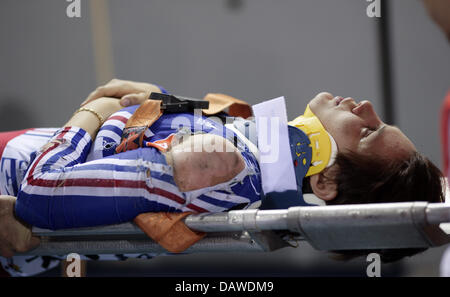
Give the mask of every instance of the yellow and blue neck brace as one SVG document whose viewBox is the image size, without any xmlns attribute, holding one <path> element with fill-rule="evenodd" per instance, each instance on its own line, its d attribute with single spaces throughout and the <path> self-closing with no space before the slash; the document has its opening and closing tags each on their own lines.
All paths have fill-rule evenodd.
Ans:
<svg viewBox="0 0 450 297">
<path fill-rule="evenodd" d="M 331 135 L 325 129 L 320 121 L 310 109 L 308 105 L 303 115 L 300 116 L 288 123 L 289 140 L 297 187 L 296 191 L 292 190 L 281 192 L 264 193 L 262 197 L 262 203 L 259 209 L 283 209 L 295 206 L 311 206 L 312 204 L 307 203 L 304 199 L 302 191 L 303 181 L 305 177 L 317 174 L 333 164 L 338 150 L 336 143 Z"/>
<path fill-rule="evenodd" d="M 310 166 L 305 176 L 309 176 L 320 173 L 323 170 L 333 164 L 338 150 L 336 142 L 333 138 L 325 129 L 320 121 L 311 110 L 308 105 L 303 115 L 296 118 L 288 124 L 299 129 L 307 135 L 310 141 L 310 145 L 312 152 Z M 305 163 L 306 161 L 300 157 L 302 157 L 302 152 L 297 152 L 293 155 L 294 161 Z M 293 144 L 291 141 L 291 150 L 296 146 L 301 145 L 298 143 Z"/>
</svg>

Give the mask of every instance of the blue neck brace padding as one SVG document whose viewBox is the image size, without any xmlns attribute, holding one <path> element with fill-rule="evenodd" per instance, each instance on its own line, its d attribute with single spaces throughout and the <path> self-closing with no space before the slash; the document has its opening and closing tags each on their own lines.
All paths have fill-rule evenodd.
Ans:
<svg viewBox="0 0 450 297">
<path fill-rule="evenodd" d="M 305 202 L 303 197 L 302 188 L 303 180 L 310 166 L 312 157 L 312 149 L 310 146 L 310 141 L 307 135 L 301 130 L 295 127 L 289 125 L 288 128 L 289 138 L 292 158 L 296 177 L 297 191 L 291 190 L 292 191 L 278 192 L 264 193 L 262 197 L 262 202 L 259 209 L 285 209 L 294 206 L 313 206 Z"/>
</svg>

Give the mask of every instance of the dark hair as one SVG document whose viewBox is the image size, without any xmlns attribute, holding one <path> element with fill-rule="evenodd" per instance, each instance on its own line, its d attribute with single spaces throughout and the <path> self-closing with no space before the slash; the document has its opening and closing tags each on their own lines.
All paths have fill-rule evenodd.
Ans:
<svg viewBox="0 0 450 297">
<path fill-rule="evenodd" d="M 328 202 L 328 205 L 371 203 L 401 202 L 414 201 L 444 202 L 444 193 L 442 184 L 443 176 L 442 172 L 428 159 L 419 153 L 414 151 L 408 158 L 401 160 L 391 160 L 377 156 L 370 156 L 352 152 L 338 153 L 336 163 L 339 172 L 334 179 L 338 186 L 338 193 L 335 199 Z"/>
<path fill-rule="evenodd" d="M 334 179 L 337 185 L 338 193 L 335 199 L 328 201 L 326 205 L 400 202 L 415 201 L 444 202 L 443 173 L 428 159 L 417 152 L 413 152 L 406 159 L 398 160 L 390 160 L 378 156 L 368 155 L 352 152 L 339 152 L 336 158 L 336 163 L 338 171 Z M 378 253 L 383 262 L 393 262 L 401 259 L 406 256 L 410 256 L 427 250 L 422 248 L 409 248 L 405 249 L 367 250 L 333 251 L 339 255 L 335 259 L 348 260 L 358 256 L 366 255 L 372 252 Z"/>
</svg>

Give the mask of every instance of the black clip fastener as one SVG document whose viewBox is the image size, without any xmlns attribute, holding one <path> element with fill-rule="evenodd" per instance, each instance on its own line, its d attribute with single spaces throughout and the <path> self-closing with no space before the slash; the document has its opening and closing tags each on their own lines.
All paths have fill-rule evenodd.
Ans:
<svg viewBox="0 0 450 297">
<path fill-rule="evenodd" d="M 170 94 L 165 94 L 152 92 L 149 97 L 149 99 L 156 100 L 162 100 L 161 109 L 165 112 L 173 113 L 188 112 L 194 112 L 194 109 L 209 109 L 209 102 L 202 99 L 198 99 L 179 96 L 175 96 Z"/>
</svg>

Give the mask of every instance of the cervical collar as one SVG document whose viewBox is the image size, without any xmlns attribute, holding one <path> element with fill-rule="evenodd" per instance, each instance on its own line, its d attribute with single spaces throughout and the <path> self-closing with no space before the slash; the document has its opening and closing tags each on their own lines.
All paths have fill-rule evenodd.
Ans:
<svg viewBox="0 0 450 297">
<path fill-rule="evenodd" d="M 334 163 L 336 155 L 338 151 L 337 144 L 333 138 L 325 129 L 320 121 L 311 110 L 309 104 L 303 114 L 287 124 L 298 128 L 306 134 L 311 142 L 312 154 L 311 164 L 305 176 L 310 176 L 319 173 L 326 168 L 330 166 Z"/>
</svg>

